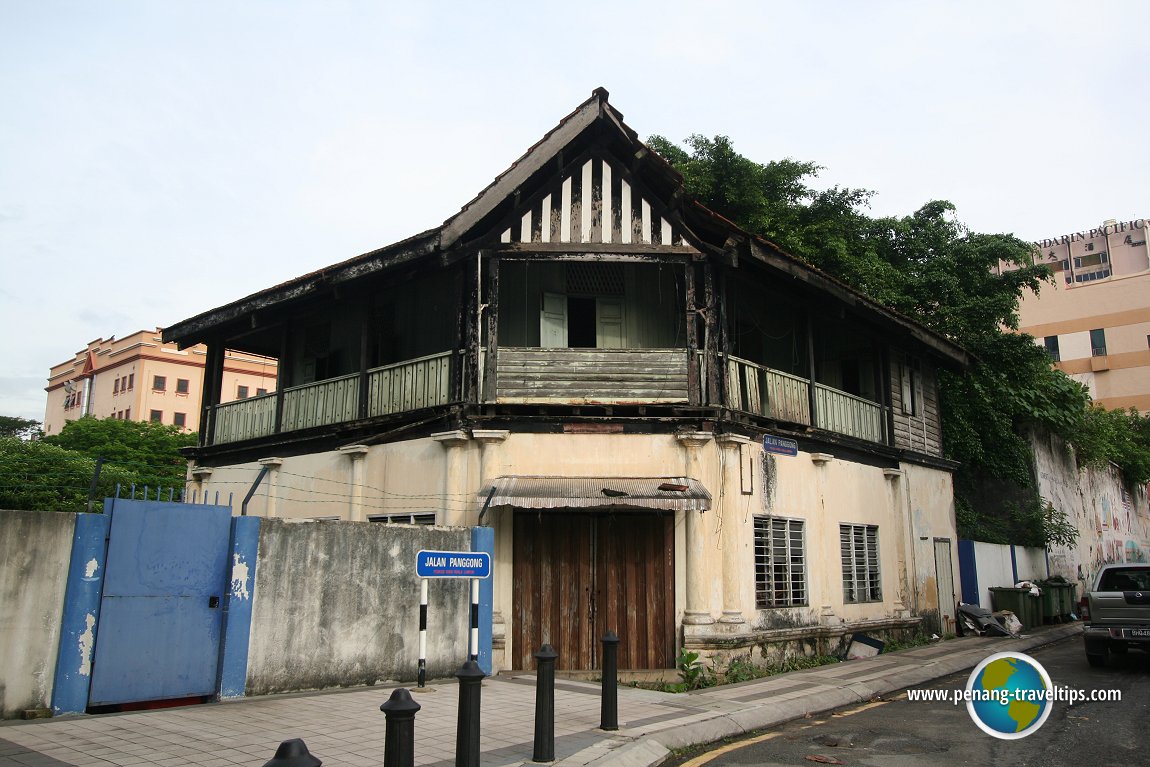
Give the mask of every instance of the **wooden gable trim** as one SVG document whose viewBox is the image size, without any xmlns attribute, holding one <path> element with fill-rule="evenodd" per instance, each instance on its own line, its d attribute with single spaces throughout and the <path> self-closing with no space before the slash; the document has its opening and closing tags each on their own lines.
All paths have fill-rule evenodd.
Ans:
<svg viewBox="0 0 1150 767">
<path fill-rule="evenodd" d="M 533 175 L 541 169 L 582 132 L 599 119 L 605 107 L 607 92 L 597 88 L 591 98 L 585 102 L 533 147 L 509 169 L 499 177 L 456 215 L 444 222 L 441 231 L 441 247 L 445 250 L 450 248 L 469 230 L 477 224 Z"/>
<path fill-rule="evenodd" d="M 560 243 L 576 247 L 587 245 L 613 245 L 684 246 L 683 227 L 666 216 L 666 207 L 637 184 L 621 163 L 614 162 L 601 151 L 592 151 L 533 196 L 531 203 L 517 209 L 500 235 L 500 242 L 547 245 Z"/>
<path fill-rule="evenodd" d="M 621 253 L 687 253 L 700 257 L 703 248 L 711 250 L 684 221 L 678 206 L 682 193 L 680 185 L 666 202 L 633 173 L 620 158 L 599 147 L 581 151 L 574 159 L 565 162 L 524 201 L 517 200 L 514 210 L 480 236 L 443 254 L 443 263 L 448 264 L 467 256 L 476 249 L 495 252 L 533 251 L 570 254 L 578 251 Z"/>
</svg>

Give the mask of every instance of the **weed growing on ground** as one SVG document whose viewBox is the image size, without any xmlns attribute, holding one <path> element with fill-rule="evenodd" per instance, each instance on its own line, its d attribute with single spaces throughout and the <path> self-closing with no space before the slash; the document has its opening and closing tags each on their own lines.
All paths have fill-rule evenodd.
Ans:
<svg viewBox="0 0 1150 767">
<path fill-rule="evenodd" d="M 927 634 L 918 634 L 907 639 L 901 640 L 887 641 L 884 646 L 883 653 L 895 652 L 921 646 L 932 643 L 938 640 L 932 638 L 932 636 Z"/>
</svg>

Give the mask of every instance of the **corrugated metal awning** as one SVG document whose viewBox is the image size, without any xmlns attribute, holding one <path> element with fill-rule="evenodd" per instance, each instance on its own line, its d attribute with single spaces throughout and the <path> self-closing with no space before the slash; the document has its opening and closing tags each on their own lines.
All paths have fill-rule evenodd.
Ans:
<svg viewBox="0 0 1150 767">
<path fill-rule="evenodd" d="M 641 510 L 705 511 L 711 507 L 711 495 L 699 481 L 686 477 L 568 477 L 546 476 L 501 476 L 486 484 L 477 496 L 484 501 L 494 486 L 490 505 L 537 509 L 583 508 L 626 508 Z"/>
</svg>

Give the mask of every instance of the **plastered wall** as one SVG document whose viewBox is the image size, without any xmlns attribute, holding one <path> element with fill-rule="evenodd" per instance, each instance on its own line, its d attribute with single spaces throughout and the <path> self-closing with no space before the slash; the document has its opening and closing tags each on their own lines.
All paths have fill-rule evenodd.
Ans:
<svg viewBox="0 0 1150 767">
<path fill-rule="evenodd" d="M 416 554 L 420 549 L 457 551 L 470 549 L 469 530 L 345 522 L 316 522 L 294 523 L 275 519 L 262 521 L 255 587 L 246 695 L 369 684 L 386 680 L 409 681 L 415 678 L 418 666 L 420 580 L 416 575 Z M 470 600 L 467 580 L 429 581 L 427 676 L 431 678 L 451 677 L 467 657 Z"/>
<path fill-rule="evenodd" d="M 76 515 L 68 513 L 0 510 L 0 672 L 0 718 L 20 717 L 24 711 L 50 708 L 54 672 L 60 638 L 60 626 Z"/>
<path fill-rule="evenodd" d="M 696 521 L 703 538 L 703 556 L 696 566 L 705 610 L 716 622 L 715 630 L 751 633 L 789 627 L 849 625 L 921 615 L 937 620 L 939 603 L 938 567 L 948 568 L 957 593 L 958 565 L 950 472 L 909 463 L 893 469 L 804 451 L 791 457 L 765 453 L 759 443 L 745 438 L 717 440 L 706 434 L 698 447 L 688 448 L 673 434 L 544 434 L 476 431 L 367 447 L 355 459 L 338 452 L 284 458 L 253 497 L 248 513 L 298 520 L 328 516 L 357 520 L 380 514 L 435 513 L 438 524 L 475 525 L 491 479 L 503 475 L 649 477 L 691 476 L 703 483 L 712 495 L 711 508 Z M 804 520 L 808 586 L 807 605 L 760 611 L 755 604 L 754 520 L 757 515 L 773 515 Z M 839 532 L 840 523 L 878 525 L 882 579 L 882 601 L 851 604 L 844 602 Z M 496 528 L 494 598 L 496 646 L 504 635 L 516 592 L 511 578 L 512 530 L 510 509 L 496 509 L 487 518 Z M 688 589 L 686 512 L 675 512 L 676 621 L 682 622 Z M 202 488 L 208 491 L 249 482 L 261 466 L 256 464 L 216 469 Z M 951 542 L 951 563 L 935 562 L 935 539 Z M 362 460 L 359 509 L 353 503 L 353 460 Z M 743 623 L 719 627 L 719 620 L 737 612 Z"/>
</svg>

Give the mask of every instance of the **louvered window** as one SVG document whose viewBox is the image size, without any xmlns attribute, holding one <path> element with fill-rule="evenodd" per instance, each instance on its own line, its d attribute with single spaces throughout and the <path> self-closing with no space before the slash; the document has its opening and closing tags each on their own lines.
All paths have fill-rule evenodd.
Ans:
<svg viewBox="0 0 1150 767">
<path fill-rule="evenodd" d="M 808 604 L 805 558 L 804 523 L 800 520 L 761 516 L 754 519 L 756 604 L 758 609 L 764 609 L 795 606 Z"/>
<path fill-rule="evenodd" d="M 879 560 L 878 527 L 873 525 L 841 524 L 840 529 L 840 541 L 845 603 L 872 602 L 882 601 L 881 579 Z"/>
<path fill-rule="evenodd" d="M 435 525 L 435 512 L 424 512 L 426 513 L 400 514 L 384 514 L 368 515 L 368 520 L 375 523 L 394 524 Z"/>
</svg>

